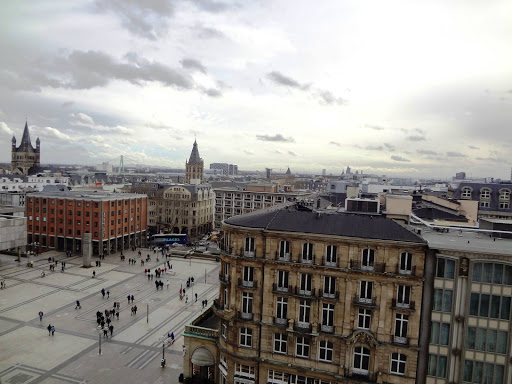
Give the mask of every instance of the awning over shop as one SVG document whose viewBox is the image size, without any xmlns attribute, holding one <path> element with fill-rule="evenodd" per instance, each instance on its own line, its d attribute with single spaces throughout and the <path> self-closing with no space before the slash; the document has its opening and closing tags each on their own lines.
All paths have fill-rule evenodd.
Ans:
<svg viewBox="0 0 512 384">
<path fill-rule="evenodd" d="M 215 364 L 215 360 L 213 355 L 207 350 L 203 348 L 197 348 L 193 353 L 191 358 L 191 362 L 195 365 L 200 366 L 210 366 Z"/>
</svg>

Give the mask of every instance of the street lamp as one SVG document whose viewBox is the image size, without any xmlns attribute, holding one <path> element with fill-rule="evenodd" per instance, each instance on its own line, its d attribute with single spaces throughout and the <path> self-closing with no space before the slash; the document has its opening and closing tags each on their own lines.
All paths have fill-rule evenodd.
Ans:
<svg viewBox="0 0 512 384">
<path fill-rule="evenodd" d="M 99 353 L 97 354 L 101 355 L 101 337 L 102 331 L 101 326 L 99 326 L 97 327 L 99 339 Z"/>
<path fill-rule="evenodd" d="M 165 367 L 166 362 L 165 357 L 165 348 L 172 344 L 173 342 L 172 338 L 171 340 L 166 334 L 159 339 L 159 342 L 162 342 L 162 352 L 161 367 Z"/>
</svg>

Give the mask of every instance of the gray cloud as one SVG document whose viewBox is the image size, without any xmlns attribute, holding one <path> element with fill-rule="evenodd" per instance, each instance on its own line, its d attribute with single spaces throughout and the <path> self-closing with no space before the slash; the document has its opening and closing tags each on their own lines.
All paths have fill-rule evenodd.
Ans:
<svg viewBox="0 0 512 384">
<path fill-rule="evenodd" d="M 122 26 L 134 35 L 151 40 L 156 40 L 166 34 L 169 26 L 169 19 L 174 13 L 173 2 L 164 0 L 96 0 L 94 4 L 96 9 L 99 11 L 111 13 L 115 16 L 120 18 Z"/>
<path fill-rule="evenodd" d="M 11 136 L 15 135 L 14 134 L 14 132 L 10 129 L 6 123 L 2 122 L 0 122 L 0 134 L 5 134 Z"/>
<path fill-rule="evenodd" d="M 227 39 L 227 36 L 222 32 L 217 29 L 209 27 L 205 27 L 201 25 L 197 25 L 192 28 L 191 29 L 197 38 L 202 39 Z"/>
<path fill-rule="evenodd" d="M 463 154 L 458 152 L 453 152 L 449 151 L 451 152 L 446 152 L 446 156 L 451 157 L 458 157 L 460 158 L 465 157 L 467 156 Z"/>
<path fill-rule="evenodd" d="M 505 159 L 496 157 L 488 157 L 484 158 L 480 157 L 475 158 L 480 161 L 487 161 L 499 163 L 504 163 L 509 162 Z"/>
<path fill-rule="evenodd" d="M 410 162 L 410 160 L 400 156 L 394 155 L 390 157 L 392 158 L 391 159 L 395 161 L 402 162 Z"/>
<path fill-rule="evenodd" d="M 222 96 L 222 92 L 219 90 L 213 88 L 209 88 L 207 89 L 203 89 L 203 92 L 207 95 L 211 97 L 218 97 Z"/>
<path fill-rule="evenodd" d="M 248 155 L 254 155 L 254 152 L 253 152 L 249 150 L 243 150 L 244 153 Z"/>
<path fill-rule="evenodd" d="M 379 131 L 382 130 L 386 129 L 385 128 L 380 126 L 375 125 L 365 124 L 364 126 L 371 129 Z"/>
<path fill-rule="evenodd" d="M 377 146 L 369 145 L 371 146 L 366 146 L 365 149 L 368 150 L 372 150 L 381 151 L 385 148 L 382 146 Z"/>
<path fill-rule="evenodd" d="M 481 148 L 471 145 L 467 146 L 471 149 L 478 150 Z"/>
<path fill-rule="evenodd" d="M 198 60 L 193 59 L 189 58 L 184 58 L 184 59 L 180 61 L 182 67 L 186 69 L 195 70 L 205 74 L 207 73 L 207 70 L 205 66 Z"/>
<path fill-rule="evenodd" d="M 276 142 L 293 142 L 295 141 L 292 137 L 286 138 L 281 134 L 277 134 L 273 136 L 267 135 L 256 135 L 257 140 L 263 141 Z"/>
<path fill-rule="evenodd" d="M 292 156 L 297 156 L 297 154 L 296 153 L 292 151 L 288 151 L 288 154 Z"/>
<path fill-rule="evenodd" d="M 121 62 L 102 52 L 96 51 L 72 51 L 69 55 L 43 59 L 29 70 L 24 72 L 20 71 L 16 80 L 16 84 L 11 84 L 17 89 L 25 89 L 25 84 L 30 83 L 31 90 L 38 90 L 42 87 L 82 89 L 88 89 L 100 86 L 105 86 L 112 80 L 123 80 L 140 86 L 145 82 L 157 81 L 166 86 L 172 86 L 183 89 L 193 89 L 195 85 L 190 75 L 181 70 L 168 67 L 160 63 L 141 58 L 136 53 L 129 53 L 125 55 L 126 62 Z M 4 73 L 0 72 L 0 82 L 4 80 Z"/>
<path fill-rule="evenodd" d="M 63 105 L 60 105 L 64 108 L 70 107 L 74 105 L 74 102 L 72 101 L 68 101 L 61 104 Z"/>
<path fill-rule="evenodd" d="M 419 150 L 421 149 L 417 150 L 417 153 L 423 155 L 438 155 L 438 153 L 434 151 L 430 150 Z"/>
<path fill-rule="evenodd" d="M 321 102 L 328 105 L 335 104 L 341 105 L 345 103 L 344 99 L 335 97 L 330 91 L 324 90 L 320 90 L 318 91 L 318 95 L 319 97 Z"/>
<path fill-rule="evenodd" d="M 301 89 L 304 89 L 304 85 L 301 84 L 295 80 L 290 77 L 284 75 L 277 71 L 272 71 L 265 76 L 278 85 Z"/>
<path fill-rule="evenodd" d="M 383 144 L 387 149 L 391 151 L 395 151 L 396 147 L 395 149 L 395 146 L 389 143 L 383 143 Z"/>
<path fill-rule="evenodd" d="M 330 143 L 328 144 L 333 145 L 340 147 L 341 147 L 341 144 L 337 142 L 333 141 L 328 142 Z"/>
<path fill-rule="evenodd" d="M 407 140 L 412 141 L 418 142 L 419 141 L 424 141 L 427 139 L 423 136 L 417 135 L 412 135 L 407 137 Z"/>
<path fill-rule="evenodd" d="M 213 13 L 217 13 L 225 11 L 229 9 L 228 5 L 224 3 L 208 0 L 191 0 L 190 2 L 196 6 L 198 8 L 204 11 L 210 12 Z"/>
</svg>

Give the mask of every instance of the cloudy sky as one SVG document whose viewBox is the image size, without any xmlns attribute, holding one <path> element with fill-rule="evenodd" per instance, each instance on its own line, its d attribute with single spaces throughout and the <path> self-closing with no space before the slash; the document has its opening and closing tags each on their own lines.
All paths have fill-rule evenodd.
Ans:
<svg viewBox="0 0 512 384">
<path fill-rule="evenodd" d="M 41 137 L 42 163 L 95 164 L 125 156 L 125 162 L 183 167 L 196 136 L 206 167 L 212 162 L 237 163 L 241 169 L 262 170 L 266 167 L 302 171 L 338 173 L 347 165 L 368 173 L 422 177 L 448 177 L 460 170 L 474 176 L 510 177 L 512 133 L 512 4 L 509 0 L 456 2 L 443 0 L 366 1 L 236 0 L 152 0 L 28 1 L 2 0 L 0 20 L 0 161 L 9 162 L 12 134 L 19 140 L 27 117 L 33 139 Z"/>
</svg>

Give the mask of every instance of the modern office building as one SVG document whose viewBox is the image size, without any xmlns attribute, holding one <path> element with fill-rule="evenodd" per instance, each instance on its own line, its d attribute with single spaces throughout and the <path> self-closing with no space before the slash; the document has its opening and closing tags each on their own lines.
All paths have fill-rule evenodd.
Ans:
<svg viewBox="0 0 512 384">
<path fill-rule="evenodd" d="M 222 163 L 211 163 L 210 165 L 210 169 L 214 169 L 221 170 L 225 176 L 234 176 L 238 175 L 238 166 L 234 164 Z"/>
<path fill-rule="evenodd" d="M 230 383 L 318 384 L 337 383 L 415 383 L 418 363 L 423 284 L 423 274 L 426 246 L 422 238 L 390 219 L 366 215 L 326 214 L 298 211 L 290 207 L 282 210 L 257 212 L 225 220 L 223 249 L 221 253 L 220 290 L 213 306 L 213 314 L 204 313 L 185 330 L 184 375 L 223 384 Z"/>
<path fill-rule="evenodd" d="M 140 246 L 146 244 L 147 216 L 147 196 L 140 194 L 93 192 L 55 191 L 57 192 L 40 192 L 31 194 L 26 197 L 26 208 L 28 243 L 38 243 L 39 247 L 43 249 L 71 250 L 73 252 L 82 252 L 82 238 L 84 233 L 92 233 L 93 254 L 108 254 L 126 249 L 134 245 Z"/>
<path fill-rule="evenodd" d="M 489 232 L 449 231 L 423 228 L 422 235 L 430 247 L 425 266 L 424 317 L 422 321 L 422 328 L 429 337 L 428 356 L 428 363 L 418 367 L 418 384 L 480 383 L 485 384 L 495 384 L 512 383 L 512 325 L 511 316 L 512 284 L 512 240 L 499 238 L 502 234 Z"/>
</svg>

